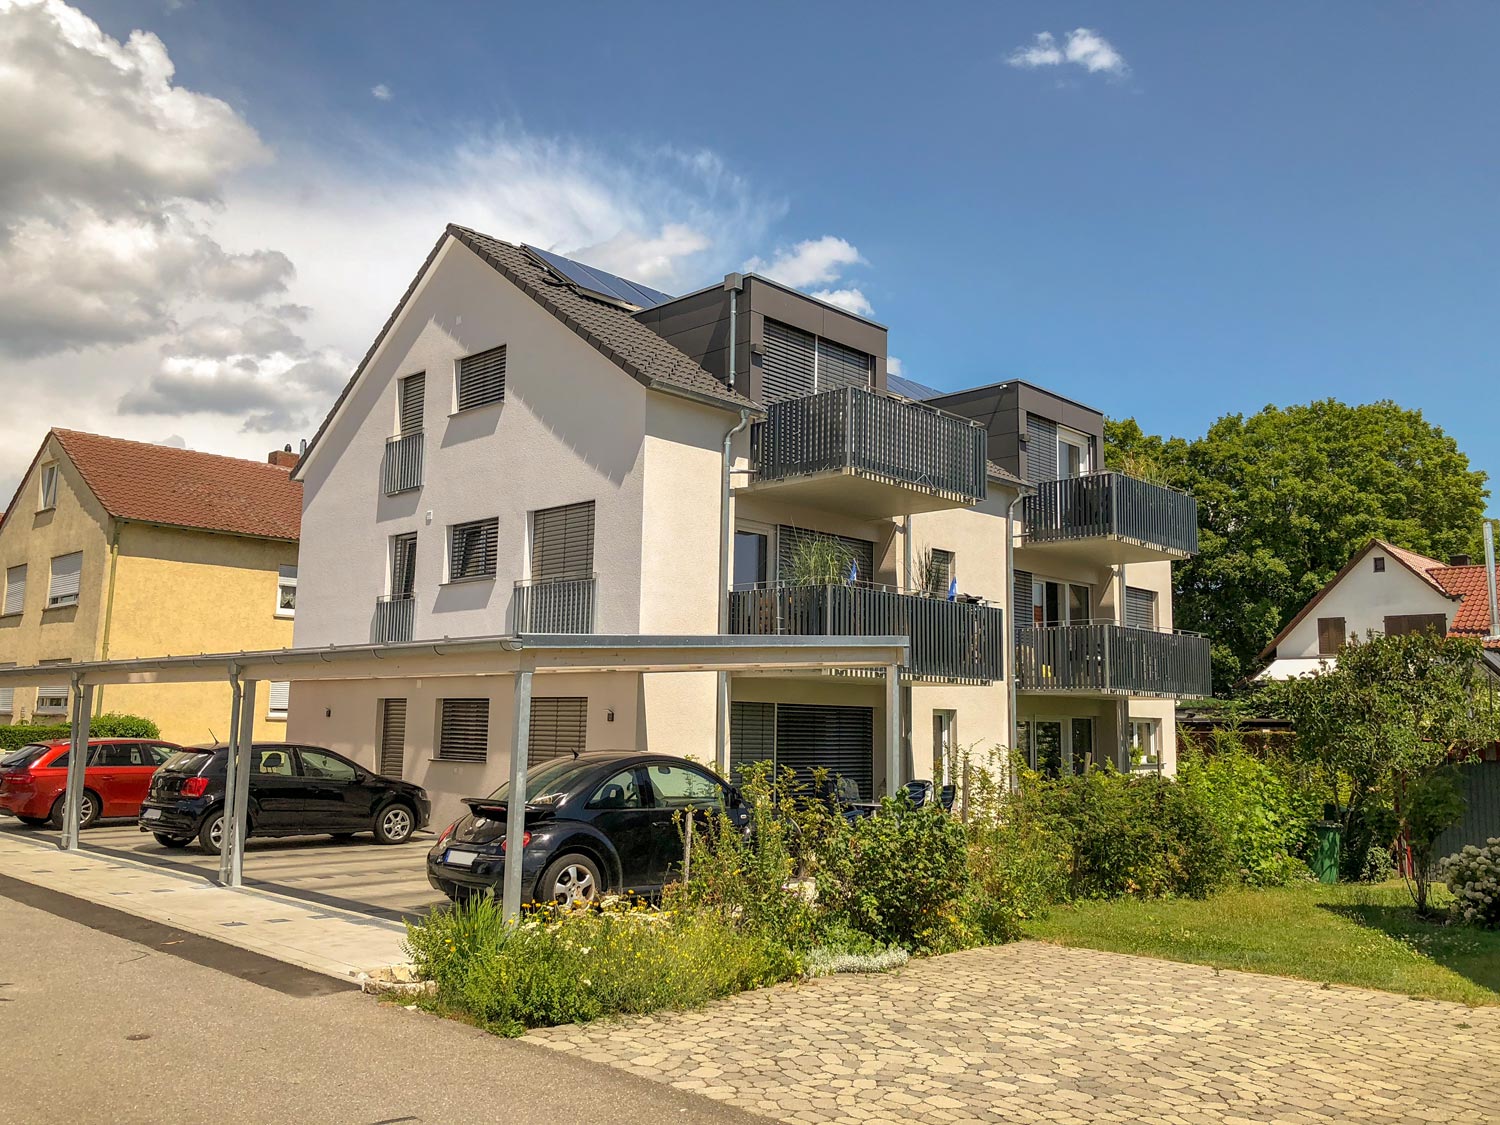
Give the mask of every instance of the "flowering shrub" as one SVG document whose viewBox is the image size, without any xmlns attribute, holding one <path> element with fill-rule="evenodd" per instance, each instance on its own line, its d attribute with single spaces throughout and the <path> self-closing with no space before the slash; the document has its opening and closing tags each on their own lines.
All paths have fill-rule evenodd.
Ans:
<svg viewBox="0 0 1500 1125">
<path fill-rule="evenodd" d="M 1455 920 L 1489 929 L 1500 929 L 1500 837 L 1488 839 L 1485 847 L 1465 846 L 1461 851 L 1442 860 L 1438 868 L 1438 877 L 1446 881 L 1453 898 L 1451 912 Z"/>
</svg>

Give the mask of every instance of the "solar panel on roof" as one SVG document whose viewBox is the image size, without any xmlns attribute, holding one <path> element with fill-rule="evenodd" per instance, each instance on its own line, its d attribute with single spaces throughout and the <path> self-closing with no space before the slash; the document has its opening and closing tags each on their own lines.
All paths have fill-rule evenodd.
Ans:
<svg viewBox="0 0 1500 1125">
<path fill-rule="evenodd" d="M 561 277 L 589 293 L 639 308 L 650 308 L 674 299 L 671 295 L 548 251 L 527 245 L 523 248 L 541 261 Z"/>
<path fill-rule="evenodd" d="M 888 374 L 887 379 L 887 387 L 889 391 L 911 400 L 920 401 L 937 397 L 943 392 L 912 380 L 900 376 Z"/>
</svg>

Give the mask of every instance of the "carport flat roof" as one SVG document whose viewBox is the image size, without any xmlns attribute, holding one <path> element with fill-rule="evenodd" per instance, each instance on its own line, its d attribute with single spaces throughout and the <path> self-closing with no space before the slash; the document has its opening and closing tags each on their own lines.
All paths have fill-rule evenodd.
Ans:
<svg viewBox="0 0 1500 1125">
<path fill-rule="evenodd" d="M 154 683 L 212 682 L 236 674 L 243 680 L 303 681 L 513 674 L 517 672 L 692 671 L 790 670 L 835 667 L 883 667 L 906 662 L 908 641 L 902 636 L 582 635 L 521 634 L 419 641 L 387 645 L 370 644 L 108 660 L 0 669 L 0 686 L 22 686 L 77 678 L 85 686 Z"/>
</svg>

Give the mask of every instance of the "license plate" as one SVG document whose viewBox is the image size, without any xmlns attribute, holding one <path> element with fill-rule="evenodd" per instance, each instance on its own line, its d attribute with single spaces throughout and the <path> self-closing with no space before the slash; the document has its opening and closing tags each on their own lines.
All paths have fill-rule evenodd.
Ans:
<svg viewBox="0 0 1500 1125">
<path fill-rule="evenodd" d="M 149 820 L 159 819 L 162 814 L 161 810 L 156 808 L 148 808 L 142 812 L 142 819 Z"/>
<path fill-rule="evenodd" d="M 443 862 L 448 866 L 472 867 L 478 857 L 477 853 L 449 848 L 445 853 Z"/>
</svg>

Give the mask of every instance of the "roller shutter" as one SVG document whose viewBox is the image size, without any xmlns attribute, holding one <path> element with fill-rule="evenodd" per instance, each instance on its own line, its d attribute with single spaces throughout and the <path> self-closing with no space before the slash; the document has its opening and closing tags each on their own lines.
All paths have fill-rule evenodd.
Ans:
<svg viewBox="0 0 1500 1125">
<path fill-rule="evenodd" d="M 1154 591 L 1139 588 L 1127 587 L 1125 609 L 1127 626 L 1145 629 L 1154 629 L 1156 625 L 1156 611 L 1157 599 Z"/>
<path fill-rule="evenodd" d="M 534 511 L 532 519 L 531 579 L 535 581 L 587 577 L 592 574 L 595 521 L 595 505 L 593 501 Z"/>
<path fill-rule="evenodd" d="M 862 796 L 868 800 L 873 793 L 874 711 L 870 708 L 792 704 L 776 704 L 775 754 L 778 766 L 808 773 L 817 768 L 825 768 L 833 775 L 847 778 L 858 784 Z"/>
<path fill-rule="evenodd" d="M 1035 483 L 1056 480 L 1058 474 L 1057 425 L 1048 419 L 1027 415 L 1026 473 L 1028 481 Z"/>
<path fill-rule="evenodd" d="M 505 394 L 506 366 L 506 346 L 501 346 L 460 359 L 458 365 L 457 388 L 457 407 L 460 411 L 503 401 Z"/>
<path fill-rule="evenodd" d="M 816 389 L 817 340 L 813 335 L 767 319 L 764 323 L 764 348 L 761 360 L 761 401 L 766 404 L 811 395 Z"/>
<path fill-rule="evenodd" d="M 486 698 L 443 699 L 440 704 L 440 725 L 437 757 L 442 760 L 470 762 L 484 762 L 487 758 L 490 700 Z"/>
<path fill-rule="evenodd" d="M 399 396 L 399 434 L 404 435 L 420 432 L 423 428 L 425 400 L 425 373 L 418 373 L 401 379 L 398 385 Z"/>
<path fill-rule="evenodd" d="M 748 764 L 760 761 L 775 762 L 775 704 L 760 702 L 732 702 L 730 710 L 730 755 L 732 771 L 737 781 L 741 780 L 740 771 Z"/>
<path fill-rule="evenodd" d="M 531 764 L 583 752 L 586 748 L 588 697 L 536 697 L 532 699 L 527 763 Z"/>
<path fill-rule="evenodd" d="M 841 543 L 853 556 L 857 565 L 857 581 L 871 583 L 874 579 L 874 543 L 870 541 L 798 528 L 787 525 L 779 525 L 777 546 L 778 580 L 784 582 L 793 581 L 794 570 L 793 559 L 798 545 L 809 540 L 828 539 Z"/>
<path fill-rule="evenodd" d="M 381 733 L 379 765 L 379 771 L 382 775 L 398 779 L 403 777 L 407 711 L 407 700 L 403 698 L 388 698 L 380 700 L 380 729 Z"/>
</svg>

